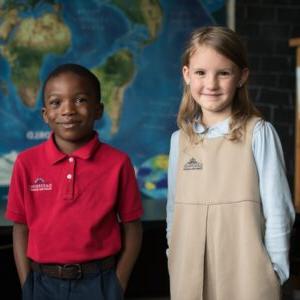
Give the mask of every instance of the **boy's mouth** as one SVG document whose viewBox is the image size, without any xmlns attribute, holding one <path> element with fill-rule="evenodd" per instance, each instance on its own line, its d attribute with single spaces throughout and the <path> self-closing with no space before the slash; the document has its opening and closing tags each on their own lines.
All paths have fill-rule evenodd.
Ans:
<svg viewBox="0 0 300 300">
<path fill-rule="evenodd" d="M 66 129 L 70 129 L 75 127 L 78 126 L 79 122 L 77 121 L 70 121 L 66 122 L 58 122 L 58 126 L 59 125 Z"/>
<path fill-rule="evenodd" d="M 67 128 L 65 129 L 69 129 L 74 127 L 79 123 L 61 123 L 62 127 Z"/>
</svg>

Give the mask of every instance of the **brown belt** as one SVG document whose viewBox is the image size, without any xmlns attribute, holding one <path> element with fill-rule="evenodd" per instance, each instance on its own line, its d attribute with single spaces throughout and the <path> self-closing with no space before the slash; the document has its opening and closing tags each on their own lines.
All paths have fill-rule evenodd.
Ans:
<svg viewBox="0 0 300 300">
<path fill-rule="evenodd" d="M 74 279 L 78 279 L 82 278 L 86 274 L 97 273 L 97 272 L 106 270 L 114 268 L 115 264 L 115 260 L 114 255 L 106 258 L 85 263 L 77 264 L 63 264 L 65 265 L 57 264 L 42 264 L 32 261 L 31 262 L 31 267 L 33 271 L 43 273 L 51 277 L 70 280 Z"/>
</svg>

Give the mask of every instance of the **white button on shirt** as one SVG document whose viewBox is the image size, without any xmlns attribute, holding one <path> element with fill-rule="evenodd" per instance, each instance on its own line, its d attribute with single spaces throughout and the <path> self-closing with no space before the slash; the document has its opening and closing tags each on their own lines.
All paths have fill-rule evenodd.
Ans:
<svg viewBox="0 0 300 300">
<path fill-rule="evenodd" d="M 261 197 L 263 213 L 265 220 L 265 230 L 264 243 L 273 264 L 274 269 L 280 278 L 281 284 L 287 280 L 289 276 L 289 256 L 290 234 L 295 218 L 295 212 L 285 172 L 285 164 L 281 144 L 278 136 L 273 126 L 269 122 L 261 121 L 256 124 L 253 132 L 252 149 L 256 164 L 259 178 L 259 185 Z M 172 134 L 171 140 L 169 160 L 168 179 L 167 223 L 167 238 L 169 239 L 172 227 L 176 184 L 176 175 L 179 146 L 179 130 Z M 199 123 L 194 129 L 196 133 L 205 135 L 205 138 L 213 138 L 223 136 L 229 132 L 229 124 L 230 118 L 229 118 L 209 128 L 205 128 Z"/>
<path fill-rule="evenodd" d="M 70 163 L 73 163 L 74 162 L 74 158 L 72 157 L 70 157 L 69 160 Z"/>
<path fill-rule="evenodd" d="M 68 180 L 72 179 L 72 175 L 70 174 L 68 174 L 67 177 L 67 179 L 70 179 Z"/>
</svg>

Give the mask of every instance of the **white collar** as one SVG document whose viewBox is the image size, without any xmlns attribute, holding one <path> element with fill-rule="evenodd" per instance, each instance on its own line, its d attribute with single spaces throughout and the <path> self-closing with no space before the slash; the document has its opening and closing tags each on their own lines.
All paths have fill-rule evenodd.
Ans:
<svg viewBox="0 0 300 300">
<path fill-rule="evenodd" d="M 212 137 L 222 136 L 228 134 L 229 132 L 230 117 L 228 117 L 228 118 L 209 127 L 206 127 L 201 124 L 200 119 L 198 123 L 194 123 L 194 128 L 193 128 L 195 133 L 204 135 L 204 134 L 209 136 Z"/>
</svg>

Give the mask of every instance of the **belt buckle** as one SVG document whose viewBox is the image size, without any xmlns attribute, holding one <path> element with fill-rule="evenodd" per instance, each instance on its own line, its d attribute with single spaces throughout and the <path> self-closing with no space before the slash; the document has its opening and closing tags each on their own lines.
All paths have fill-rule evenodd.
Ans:
<svg viewBox="0 0 300 300">
<path fill-rule="evenodd" d="M 75 278 L 73 279 L 80 279 L 82 276 L 82 269 L 81 264 L 63 264 L 60 270 L 61 275 L 60 273 L 61 276 L 63 272 L 63 270 L 68 270 L 75 269 L 75 270 L 77 274 Z"/>
</svg>

